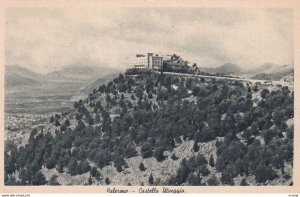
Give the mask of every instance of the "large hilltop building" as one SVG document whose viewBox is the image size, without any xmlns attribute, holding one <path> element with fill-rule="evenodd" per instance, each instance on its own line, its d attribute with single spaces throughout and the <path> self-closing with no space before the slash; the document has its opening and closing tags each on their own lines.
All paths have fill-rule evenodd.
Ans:
<svg viewBox="0 0 300 197">
<path fill-rule="evenodd" d="M 155 71 L 176 72 L 187 72 L 192 69 L 196 69 L 194 67 L 192 68 L 187 64 L 191 63 L 183 59 L 178 55 L 175 54 L 171 55 L 160 55 L 152 53 L 148 53 L 146 54 L 136 54 L 136 57 L 133 58 L 131 68 L 142 71 Z"/>
<path fill-rule="evenodd" d="M 135 58 L 133 58 L 132 65 L 133 68 L 143 70 L 158 70 L 162 69 L 163 65 L 163 57 L 158 55 L 159 54 L 147 53 L 146 55 L 142 54 L 137 54 Z"/>
</svg>

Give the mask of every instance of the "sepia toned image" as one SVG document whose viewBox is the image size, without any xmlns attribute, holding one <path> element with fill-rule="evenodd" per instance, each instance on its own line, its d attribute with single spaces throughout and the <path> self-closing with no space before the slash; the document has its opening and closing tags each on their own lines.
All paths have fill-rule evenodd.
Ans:
<svg viewBox="0 0 300 197">
<path fill-rule="evenodd" d="M 240 187 L 257 186 L 261 187 L 276 186 L 293 187 L 295 182 L 294 163 L 295 159 L 294 134 L 294 71 L 295 67 L 294 9 L 286 7 L 262 7 L 258 8 L 236 7 L 201 7 L 121 6 L 113 7 L 91 6 L 73 7 L 29 6 L 23 7 L 11 6 L 5 8 L 4 21 L 4 99 L 3 180 L 4 186 L 107 186 L 139 186 L 143 191 L 144 186 L 164 186 L 165 193 L 181 193 L 166 187 L 173 186 L 181 187 L 190 186 L 233 186 Z"/>
</svg>

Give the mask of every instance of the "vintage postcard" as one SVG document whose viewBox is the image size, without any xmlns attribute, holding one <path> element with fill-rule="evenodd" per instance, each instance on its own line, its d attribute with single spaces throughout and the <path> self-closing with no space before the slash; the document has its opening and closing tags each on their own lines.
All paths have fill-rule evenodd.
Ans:
<svg viewBox="0 0 300 197">
<path fill-rule="evenodd" d="M 299 125 L 299 81 L 297 77 L 299 58 L 299 29 L 300 1 L 155 1 L 1 1 L 1 80 L 1 168 L 0 177 L 1 193 L 69 192 L 88 193 L 180 193 L 203 192 L 283 192 L 291 194 L 300 192 L 299 165 Z"/>
</svg>

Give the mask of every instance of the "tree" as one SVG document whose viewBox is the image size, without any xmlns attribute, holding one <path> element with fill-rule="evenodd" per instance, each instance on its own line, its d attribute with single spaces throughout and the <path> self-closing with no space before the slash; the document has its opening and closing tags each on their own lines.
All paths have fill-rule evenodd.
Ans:
<svg viewBox="0 0 300 197">
<path fill-rule="evenodd" d="M 76 100 L 73 105 L 73 106 L 76 110 L 79 106 L 79 104 Z"/>
<path fill-rule="evenodd" d="M 195 140 L 195 141 L 199 142 L 197 141 L 202 142 L 207 142 L 215 138 L 215 131 L 210 127 L 203 127 L 198 133 L 199 137 L 196 139 Z M 215 124 L 216 124 L 216 122 L 212 123 Z M 209 121 L 213 122 L 212 120 Z"/>
<path fill-rule="evenodd" d="M 34 176 L 32 180 L 32 185 L 45 185 L 47 182 L 44 175 L 40 172 L 37 172 Z"/>
<path fill-rule="evenodd" d="M 235 182 L 233 182 L 233 178 L 231 172 L 227 171 L 229 170 L 224 170 L 226 171 L 222 172 L 222 179 L 221 179 L 223 184 L 226 184 L 231 185 Z"/>
<path fill-rule="evenodd" d="M 46 165 L 47 169 L 51 169 L 55 167 L 56 163 L 56 161 L 54 157 L 50 157 L 50 158 L 46 160 Z"/>
<path fill-rule="evenodd" d="M 79 120 L 76 127 L 76 130 L 81 131 L 85 129 L 86 127 L 85 123 L 81 120 Z"/>
<path fill-rule="evenodd" d="M 98 123 L 100 122 L 100 115 L 98 114 L 96 114 L 95 118 L 95 122 Z"/>
<path fill-rule="evenodd" d="M 200 94 L 202 90 L 201 89 L 199 86 L 194 86 L 192 89 L 192 93 L 194 96 L 198 96 L 199 94 L 199 92 Z"/>
<path fill-rule="evenodd" d="M 56 169 L 59 173 L 63 173 L 63 169 L 64 165 L 62 161 L 59 161 L 57 165 Z"/>
<path fill-rule="evenodd" d="M 256 168 L 254 172 L 255 178 L 255 179 L 258 183 L 262 183 L 266 181 L 267 180 L 272 180 L 274 179 L 276 175 L 274 171 L 268 166 L 266 166 L 262 161 Z"/>
<path fill-rule="evenodd" d="M 109 178 L 106 177 L 105 180 L 105 184 L 108 185 L 111 183 L 109 179 Z"/>
<path fill-rule="evenodd" d="M 118 164 L 117 163 L 116 168 L 117 172 L 122 172 L 123 168 L 122 170 L 122 165 Z"/>
<path fill-rule="evenodd" d="M 251 125 L 251 128 L 252 134 L 256 135 L 255 136 L 259 134 L 259 128 L 257 122 L 253 122 Z"/>
<path fill-rule="evenodd" d="M 91 185 L 92 185 L 93 182 L 90 174 L 88 181 L 88 184 Z"/>
<path fill-rule="evenodd" d="M 72 175 L 73 175 L 73 176 L 78 174 L 77 169 L 77 161 L 73 158 L 71 158 L 70 162 L 69 160 L 68 169 L 68 173 Z"/>
<path fill-rule="evenodd" d="M 102 85 L 100 85 L 98 89 L 98 90 L 100 93 L 104 93 L 106 88 L 104 84 Z"/>
<path fill-rule="evenodd" d="M 240 186 L 248 186 L 249 185 L 246 180 L 247 179 L 243 178 L 240 184 Z"/>
<path fill-rule="evenodd" d="M 90 171 L 91 176 L 94 177 L 95 177 L 97 172 L 98 172 L 96 167 L 92 167 Z"/>
<path fill-rule="evenodd" d="M 56 175 L 52 175 L 52 176 L 49 181 L 49 184 L 52 185 L 60 185 L 60 184 L 57 179 L 59 177 Z"/>
<path fill-rule="evenodd" d="M 273 166 L 277 169 L 284 169 L 284 162 L 282 158 L 279 154 L 277 154 L 273 156 L 271 162 Z"/>
<path fill-rule="evenodd" d="M 186 166 L 186 162 L 185 157 L 182 161 L 181 166 L 177 171 L 177 177 L 176 177 L 177 179 L 176 183 L 179 185 L 185 182 L 190 172 L 188 167 Z"/>
<path fill-rule="evenodd" d="M 201 185 L 201 178 L 193 173 L 190 173 L 187 179 L 188 183 L 193 186 L 197 186 Z"/>
<path fill-rule="evenodd" d="M 285 109 L 285 113 L 286 117 L 291 118 L 295 117 L 294 116 L 294 107 L 291 105 L 287 106 Z"/>
<path fill-rule="evenodd" d="M 206 176 L 209 175 L 210 171 L 208 170 L 206 165 L 204 164 L 203 164 L 199 166 L 199 172 L 202 176 Z"/>
<path fill-rule="evenodd" d="M 64 124 L 62 124 L 60 128 L 61 131 L 67 131 L 67 126 Z"/>
<path fill-rule="evenodd" d="M 131 95 L 131 100 L 135 100 L 135 97 L 133 93 Z"/>
<path fill-rule="evenodd" d="M 215 166 L 214 158 L 212 154 L 210 155 L 209 164 L 212 168 L 213 167 Z"/>
<path fill-rule="evenodd" d="M 143 163 L 141 162 L 139 166 L 140 171 L 145 171 L 146 168 L 145 167 Z"/>
<path fill-rule="evenodd" d="M 142 145 L 141 150 L 141 154 L 143 158 L 147 158 L 152 156 L 152 145 L 148 142 L 146 142 Z"/>
<path fill-rule="evenodd" d="M 77 120 L 81 120 L 83 116 L 83 114 L 77 113 L 76 112 L 75 119 Z"/>
<path fill-rule="evenodd" d="M 22 185 L 26 185 L 28 181 L 29 183 L 30 179 L 30 175 L 28 171 L 26 169 L 22 168 L 19 172 L 19 178 L 21 179 L 21 183 Z"/>
<path fill-rule="evenodd" d="M 151 186 L 152 184 L 153 186 L 154 180 L 152 173 L 151 173 L 149 177 L 148 182 Z"/>
<path fill-rule="evenodd" d="M 137 97 L 141 100 L 143 95 L 143 91 L 145 91 L 139 86 L 137 87 L 136 88 L 134 91 Z"/>
<path fill-rule="evenodd" d="M 55 121 L 55 125 L 56 127 L 60 126 L 60 122 L 56 119 Z"/>
<path fill-rule="evenodd" d="M 268 89 L 263 89 L 260 94 L 261 96 L 261 98 L 266 99 L 267 95 L 270 93 Z"/>
<path fill-rule="evenodd" d="M 200 153 L 198 153 L 195 159 L 196 165 L 198 165 L 199 166 L 204 164 L 205 165 L 208 163 L 205 157 Z"/>
<path fill-rule="evenodd" d="M 210 176 L 210 177 L 207 181 L 207 185 L 211 186 L 215 186 L 219 185 L 219 183 L 215 175 L 214 175 Z"/>
<path fill-rule="evenodd" d="M 273 115 L 273 119 L 275 124 L 279 126 L 284 119 L 285 119 L 285 115 L 283 110 L 276 110 Z"/>
<path fill-rule="evenodd" d="M 95 175 L 96 180 L 100 181 L 100 179 L 101 175 L 99 171 L 97 171 Z"/>
<path fill-rule="evenodd" d="M 102 120 L 103 118 L 102 126 L 102 130 L 103 132 L 107 132 L 111 130 L 111 119 L 109 113 L 105 111 L 103 111 L 102 114 Z"/>
<path fill-rule="evenodd" d="M 178 158 L 175 154 L 174 152 L 173 155 L 171 157 L 172 160 L 177 160 Z"/>
<path fill-rule="evenodd" d="M 50 119 L 50 123 L 53 123 L 55 120 L 54 116 L 51 116 Z"/>
<path fill-rule="evenodd" d="M 64 123 L 64 125 L 68 126 L 66 127 L 70 126 L 70 123 L 69 119 L 66 119 Z"/>
<path fill-rule="evenodd" d="M 90 171 L 91 168 L 88 162 L 87 161 L 84 161 L 80 162 L 80 169 L 82 173 L 86 173 L 86 172 Z"/>
<path fill-rule="evenodd" d="M 157 161 L 162 161 L 164 158 L 164 154 L 163 156 L 164 152 L 164 148 L 163 147 L 159 147 L 155 149 L 154 152 L 154 157 L 155 157 Z"/>
<path fill-rule="evenodd" d="M 262 136 L 265 142 L 265 144 L 268 144 L 273 138 L 274 136 L 275 138 L 276 134 L 273 130 L 274 129 L 269 129 L 267 130 L 263 130 L 262 132 Z"/>
<path fill-rule="evenodd" d="M 195 141 L 193 147 L 194 152 L 198 152 L 199 151 L 199 147 L 197 143 Z"/>
<path fill-rule="evenodd" d="M 94 120 L 92 116 L 91 115 L 87 115 L 89 116 L 86 116 L 86 121 L 89 125 L 93 125 L 94 124 Z"/>
</svg>

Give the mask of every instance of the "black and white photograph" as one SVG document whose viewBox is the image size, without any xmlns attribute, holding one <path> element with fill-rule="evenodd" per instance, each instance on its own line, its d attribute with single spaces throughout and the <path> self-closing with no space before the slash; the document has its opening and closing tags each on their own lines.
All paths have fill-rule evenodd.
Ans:
<svg viewBox="0 0 300 197">
<path fill-rule="evenodd" d="M 5 7 L 4 22 L 4 136 L 3 143 L 4 165 L 3 181 L 5 186 L 140 186 L 202 186 L 260 186 L 293 186 L 294 180 L 294 14 L 293 8 L 271 7 L 262 8 L 232 7 L 100 7 L 64 7 Z"/>
</svg>

